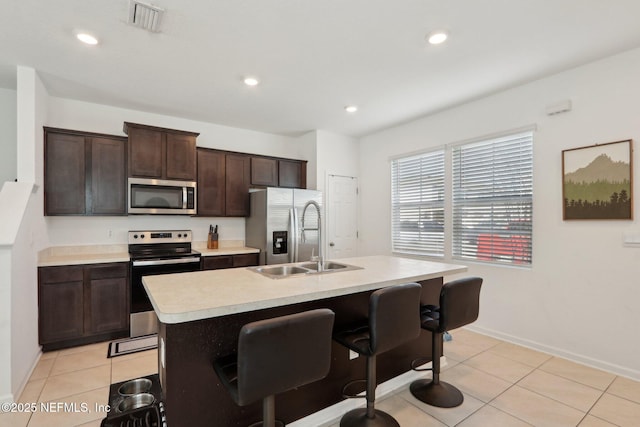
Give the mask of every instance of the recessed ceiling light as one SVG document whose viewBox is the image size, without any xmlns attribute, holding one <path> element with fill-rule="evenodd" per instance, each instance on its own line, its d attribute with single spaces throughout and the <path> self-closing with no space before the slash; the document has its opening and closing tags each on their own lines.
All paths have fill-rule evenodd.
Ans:
<svg viewBox="0 0 640 427">
<path fill-rule="evenodd" d="M 244 83 L 248 86 L 255 86 L 259 84 L 259 80 L 257 78 L 253 77 L 247 77 L 244 79 Z"/>
<path fill-rule="evenodd" d="M 354 113 L 358 111 L 358 107 L 354 105 L 350 105 L 345 107 L 345 111 L 347 111 L 349 113 Z"/>
<path fill-rule="evenodd" d="M 98 44 L 98 40 L 93 36 L 89 34 L 85 33 L 78 33 L 76 36 L 79 40 L 86 44 L 93 45 L 94 45 Z"/>
<path fill-rule="evenodd" d="M 431 44 L 435 44 L 433 45 L 444 43 L 442 42 L 446 41 L 448 36 L 446 32 L 442 31 L 435 31 L 437 32 L 433 32 L 428 35 L 428 42 Z"/>
</svg>

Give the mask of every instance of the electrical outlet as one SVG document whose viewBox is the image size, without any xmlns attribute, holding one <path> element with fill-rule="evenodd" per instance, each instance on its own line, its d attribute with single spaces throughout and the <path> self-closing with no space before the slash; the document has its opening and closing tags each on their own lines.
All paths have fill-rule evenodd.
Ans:
<svg viewBox="0 0 640 427">
<path fill-rule="evenodd" d="M 357 359 L 356 358 L 360 356 L 359 355 L 358 353 L 352 350 L 349 350 L 349 360 Z"/>
<path fill-rule="evenodd" d="M 113 232 L 110 228 L 108 231 L 108 237 L 111 238 L 113 237 Z"/>
</svg>

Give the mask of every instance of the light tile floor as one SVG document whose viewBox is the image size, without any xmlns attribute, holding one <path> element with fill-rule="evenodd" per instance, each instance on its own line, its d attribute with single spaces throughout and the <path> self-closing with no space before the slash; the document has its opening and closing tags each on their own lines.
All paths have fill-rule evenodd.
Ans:
<svg viewBox="0 0 640 427">
<path fill-rule="evenodd" d="M 461 329 L 452 332 L 453 340 L 444 344 L 448 365 L 443 371 L 441 378 L 456 385 L 465 395 L 465 401 L 460 407 L 449 409 L 435 408 L 417 401 L 405 387 L 377 402 L 377 407 L 392 414 L 403 427 L 444 427 L 449 426 L 472 427 L 578 426 L 583 427 L 640 426 L 640 383 L 631 380 L 512 344 Z M 85 404 L 88 410 L 73 412 L 0 413 L 0 427 L 99 427 L 105 413 L 95 406 L 106 404 L 109 384 L 157 372 L 157 352 L 153 350 L 110 359 L 106 358 L 108 342 L 43 354 L 19 401 L 23 403 L 60 402 L 78 405 Z M 338 427 L 337 420 L 330 427 Z"/>
</svg>

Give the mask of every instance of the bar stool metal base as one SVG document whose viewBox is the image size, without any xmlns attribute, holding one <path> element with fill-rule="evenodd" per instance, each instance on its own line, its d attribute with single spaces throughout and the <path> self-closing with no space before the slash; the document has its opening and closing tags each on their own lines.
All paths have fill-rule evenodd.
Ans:
<svg viewBox="0 0 640 427">
<path fill-rule="evenodd" d="M 457 388 L 452 385 L 442 381 L 435 383 L 431 380 L 427 379 L 421 379 L 411 383 L 410 388 L 411 394 L 417 399 L 427 404 L 437 407 L 446 408 L 450 408 L 458 406 L 462 404 L 464 399 L 463 395 Z"/>
<path fill-rule="evenodd" d="M 376 409 L 374 418 L 367 417 L 367 408 L 357 408 L 346 413 L 342 418 L 340 422 L 340 427 L 400 427 L 399 423 L 390 415 L 382 411 Z"/>
</svg>

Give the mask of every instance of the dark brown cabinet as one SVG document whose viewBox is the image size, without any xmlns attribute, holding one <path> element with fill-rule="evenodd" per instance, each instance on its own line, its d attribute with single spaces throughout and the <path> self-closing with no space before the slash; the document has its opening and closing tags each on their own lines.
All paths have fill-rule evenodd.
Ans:
<svg viewBox="0 0 640 427">
<path fill-rule="evenodd" d="M 127 139 L 122 137 L 69 130 L 45 127 L 44 194 L 46 215 L 126 215 L 126 155 Z"/>
<path fill-rule="evenodd" d="M 128 136 L 129 146 L 128 176 L 135 177 L 191 181 L 196 181 L 196 140 L 198 133 L 162 128 L 133 123 L 125 122 L 123 129 Z"/>
<path fill-rule="evenodd" d="M 261 156 L 251 156 L 251 185 L 255 187 L 276 187 L 299 188 L 306 188 L 306 161 L 287 159 L 273 158 Z"/>
<path fill-rule="evenodd" d="M 306 161 L 288 160 L 278 160 L 278 187 L 299 188 L 306 188 Z"/>
<path fill-rule="evenodd" d="M 250 157 L 246 155 L 202 148 L 198 148 L 197 152 L 198 166 L 198 216 L 236 216 L 243 217 L 249 214 L 250 163 Z"/>
<path fill-rule="evenodd" d="M 198 177 L 197 182 L 197 207 L 199 216 L 226 216 L 225 205 L 226 207 L 225 199 L 226 193 L 225 189 L 226 169 L 226 153 L 213 150 L 197 148 Z"/>
<path fill-rule="evenodd" d="M 250 156 L 239 154 L 226 154 L 226 161 L 225 208 L 226 216 L 240 216 L 238 217 L 248 216 L 250 208 L 249 204 L 250 200 L 249 196 L 250 180 Z"/>
<path fill-rule="evenodd" d="M 84 334 L 83 267 L 63 266 L 59 267 L 39 268 L 39 326 L 40 344 L 46 344 L 80 337 Z"/>
<path fill-rule="evenodd" d="M 39 341 L 45 351 L 127 336 L 129 332 L 129 300 L 128 263 L 115 263 L 69 266 L 41 267 L 38 270 L 39 290 L 38 294 L 39 308 Z"/>
<path fill-rule="evenodd" d="M 112 263 L 114 264 L 95 265 L 87 269 L 89 295 L 87 299 L 89 308 L 85 322 L 88 327 L 85 332 L 91 334 L 97 334 L 115 331 L 128 330 L 129 326 L 128 264 L 124 263 Z"/>
<path fill-rule="evenodd" d="M 257 266 L 259 261 L 259 253 L 251 253 L 249 254 L 223 255 L 203 257 L 202 266 L 203 270 L 211 270 L 252 266 Z"/>
<path fill-rule="evenodd" d="M 278 187 L 278 163 L 277 159 L 253 156 L 251 159 L 251 185 L 255 186 L 274 187 Z"/>
</svg>

